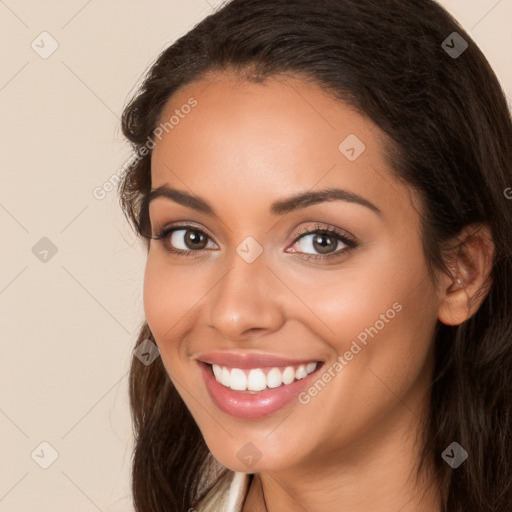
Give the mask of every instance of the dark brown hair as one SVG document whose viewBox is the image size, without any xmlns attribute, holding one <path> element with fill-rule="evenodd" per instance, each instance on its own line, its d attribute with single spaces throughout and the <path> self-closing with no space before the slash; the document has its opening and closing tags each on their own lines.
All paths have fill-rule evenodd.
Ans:
<svg viewBox="0 0 512 512">
<path fill-rule="evenodd" d="M 512 186 L 512 124 L 505 96 L 491 67 L 473 40 L 441 6 L 430 0 L 233 0 L 205 19 L 163 52 L 151 67 L 137 93 L 123 111 L 122 130 L 136 151 L 120 184 L 119 193 L 124 212 L 149 249 L 149 225 L 147 199 L 151 186 L 150 151 L 146 150 L 167 100 L 179 89 L 211 72 L 234 71 L 243 79 L 261 82 L 272 76 L 290 74 L 314 82 L 376 123 L 388 138 L 386 157 L 394 174 L 420 194 L 423 246 L 433 280 L 437 270 L 449 273 L 442 245 L 471 223 L 484 223 L 490 227 L 495 247 L 490 290 L 477 312 L 460 326 L 437 325 L 435 344 L 436 361 L 431 394 L 430 415 L 424 431 L 424 460 L 432 453 L 445 512 L 510 512 L 512 505 L 512 203 L 503 191 Z M 169 378 L 160 358 L 147 367 L 134 357 L 130 375 L 130 394 L 135 436 L 132 479 L 134 501 L 137 512 L 179 511 L 193 506 L 215 480 L 213 472 L 221 466 L 212 457 L 197 426 Z M 454 440 L 469 452 L 469 458 L 455 471 L 440 456 Z M 463 48 L 452 39 L 455 31 L 469 46 L 459 55 L 451 54 L 443 43 L 448 37 L 449 47 Z M 145 321 L 138 336 L 137 345 L 147 338 L 154 339 Z"/>
</svg>

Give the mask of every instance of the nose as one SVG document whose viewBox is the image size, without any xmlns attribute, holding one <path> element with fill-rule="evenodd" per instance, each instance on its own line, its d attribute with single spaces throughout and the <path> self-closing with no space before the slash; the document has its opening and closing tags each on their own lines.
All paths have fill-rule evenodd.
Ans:
<svg viewBox="0 0 512 512">
<path fill-rule="evenodd" d="M 282 284 L 268 267 L 263 253 L 254 262 L 248 263 L 235 252 L 228 262 L 229 267 L 208 295 L 208 304 L 207 311 L 209 327 L 217 330 L 224 340 L 240 341 L 270 333 L 279 329 L 285 321 L 284 308 L 284 296 L 282 288 Z"/>
</svg>

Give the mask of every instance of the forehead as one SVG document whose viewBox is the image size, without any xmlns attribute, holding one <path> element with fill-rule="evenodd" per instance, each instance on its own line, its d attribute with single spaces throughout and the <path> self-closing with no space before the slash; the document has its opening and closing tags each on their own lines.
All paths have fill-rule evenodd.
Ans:
<svg viewBox="0 0 512 512">
<path fill-rule="evenodd" d="M 404 207 L 410 202 L 410 191 L 393 177 L 384 159 L 384 135 L 373 122 L 317 86 L 293 77 L 275 77 L 260 83 L 253 83 L 230 74 L 221 74 L 211 76 L 183 87 L 171 97 L 162 112 L 160 122 L 165 128 L 156 143 L 152 156 L 152 189 L 167 184 L 230 206 L 267 205 L 280 197 L 317 188 L 340 187 L 369 198 L 382 209 Z"/>
</svg>

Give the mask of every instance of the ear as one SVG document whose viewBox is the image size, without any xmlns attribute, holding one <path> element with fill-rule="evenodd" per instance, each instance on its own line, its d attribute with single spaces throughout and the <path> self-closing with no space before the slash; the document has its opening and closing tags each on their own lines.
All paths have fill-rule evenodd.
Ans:
<svg viewBox="0 0 512 512">
<path fill-rule="evenodd" d="M 440 300 L 438 312 L 439 321 L 447 325 L 459 325 L 472 316 L 478 309 L 488 293 L 492 284 L 491 271 L 495 253 L 495 248 L 490 230 L 486 224 L 472 224 L 464 229 L 450 244 L 450 255 L 447 263 L 452 275 L 443 274 L 438 290 Z"/>
</svg>

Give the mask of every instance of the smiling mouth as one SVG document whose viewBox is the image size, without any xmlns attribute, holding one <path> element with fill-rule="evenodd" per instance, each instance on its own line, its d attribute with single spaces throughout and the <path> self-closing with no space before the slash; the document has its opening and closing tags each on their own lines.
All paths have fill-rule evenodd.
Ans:
<svg viewBox="0 0 512 512">
<path fill-rule="evenodd" d="M 322 362 L 317 361 L 304 364 L 282 367 L 244 368 L 232 368 L 215 364 L 208 364 L 213 375 L 216 381 L 225 387 L 237 391 L 245 391 L 249 393 L 255 393 L 269 389 L 287 386 L 306 377 L 317 369 Z"/>
<path fill-rule="evenodd" d="M 215 405 L 222 411 L 232 416 L 245 420 L 255 420 L 275 413 L 293 401 L 298 394 L 315 379 L 325 363 L 321 361 L 309 360 L 294 360 L 267 355 L 257 354 L 250 357 L 238 354 L 218 353 L 201 355 L 197 360 L 206 388 Z"/>
</svg>

